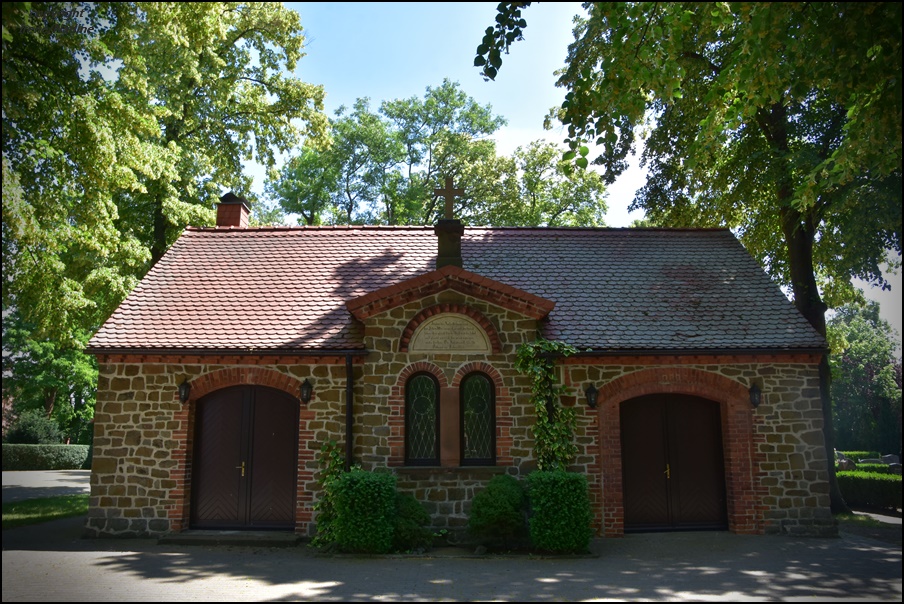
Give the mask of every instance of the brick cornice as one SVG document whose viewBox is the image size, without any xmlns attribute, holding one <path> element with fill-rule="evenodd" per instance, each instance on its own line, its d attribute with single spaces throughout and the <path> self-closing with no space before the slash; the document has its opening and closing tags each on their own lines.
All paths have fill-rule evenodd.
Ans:
<svg viewBox="0 0 904 604">
<path fill-rule="evenodd" d="M 418 299 L 447 290 L 453 290 L 522 314 L 532 319 L 540 319 L 548 315 L 555 306 L 554 302 L 492 279 L 471 272 L 458 267 L 449 265 L 428 273 L 374 291 L 346 302 L 346 307 L 353 316 L 362 321 L 374 315 Z"/>
</svg>

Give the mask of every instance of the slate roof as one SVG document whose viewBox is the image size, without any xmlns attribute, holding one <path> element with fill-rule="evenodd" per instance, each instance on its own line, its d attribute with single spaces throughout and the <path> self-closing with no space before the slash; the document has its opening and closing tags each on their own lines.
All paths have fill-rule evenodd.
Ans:
<svg viewBox="0 0 904 604">
<path fill-rule="evenodd" d="M 543 324 L 544 337 L 599 351 L 811 351 L 824 349 L 825 343 L 727 229 L 484 228 L 467 227 L 461 241 L 464 269 L 556 303 Z M 353 227 L 234 228 L 188 228 L 90 341 L 89 351 L 354 351 L 363 349 L 362 328 L 345 307 L 347 301 L 435 270 L 437 243 L 432 227 Z"/>
</svg>

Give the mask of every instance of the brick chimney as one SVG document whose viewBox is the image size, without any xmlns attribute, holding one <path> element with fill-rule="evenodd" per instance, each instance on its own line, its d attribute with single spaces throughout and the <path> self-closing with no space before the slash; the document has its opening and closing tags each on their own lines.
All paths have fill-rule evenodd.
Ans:
<svg viewBox="0 0 904 604">
<path fill-rule="evenodd" d="M 250 208 L 247 200 L 237 196 L 230 191 L 221 197 L 217 209 L 217 214 L 216 227 L 224 227 L 247 228 L 249 223 Z"/>
<path fill-rule="evenodd" d="M 438 221 L 434 228 L 434 231 L 437 237 L 438 249 L 436 264 L 437 269 L 447 265 L 462 267 L 463 263 L 461 251 L 461 238 L 464 232 L 464 226 L 458 219 L 443 219 Z"/>
<path fill-rule="evenodd" d="M 434 196 L 440 196 L 445 197 L 444 218 L 437 221 L 434 231 L 438 241 L 438 251 L 436 263 L 436 269 L 449 265 L 462 267 L 463 263 L 461 251 L 461 238 L 464 232 L 464 227 L 459 220 L 453 218 L 453 198 L 463 194 L 464 190 L 454 188 L 452 178 L 446 177 L 445 182 L 445 189 L 434 189 Z"/>
</svg>

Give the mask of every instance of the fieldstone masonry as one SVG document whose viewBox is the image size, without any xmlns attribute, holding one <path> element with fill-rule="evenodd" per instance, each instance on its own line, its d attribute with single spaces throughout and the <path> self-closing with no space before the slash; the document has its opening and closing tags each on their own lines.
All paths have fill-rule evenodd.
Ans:
<svg viewBox="0 0 904 604">
<path fill-rule="evenodd" d="M 473 496 L 499 472 L 522 477 L 535 468 L 532 449 L 533 408 L 530 404 L 530 381 L 514 369 L 517 346 L 537 339 L 541 325 L 526 309 L 491 303 L 484 297 L 448 290 L 424 296 L 414 294 L 363 319 L 365 357 L 356 357 L 354 368 L 354 462 L 369 470 L 388 467 L 397 474 L 399 488 L 412 493 L 430 511 L 436 529 L 464 530 Z M 615 537 L 624 533 L 618 405 L 644 394 L 673 392 L 703 397 L 720 403 L 730 530 L 740 533 L 834 534 L 836 529 L 829 510 L 827 464 L 823 438 L 816 355 L 763 355 L 573 357 L 562 361 L 562 378 L 570 393 L 563 403 L 578 406 L 577 454 L 573 468 L 588 475 L 597 534 Z M 194 410 L 197 399 L 217 389 L 240 384 L 268 385 L 298 396 L 300 384 L 307 378 L 315 388 L 309 405 L 300 404 L 296 532 L 310 536 L 316 524 L 313 507 L 317 497 L 318 450 L 325 441 L 345 442 L 346 359 L 339 357 L 287 356 L 206 356 L 101 355 L 95 427 L 91 503 L 86 532 L 90 536 L 149 536 L 187 529 L 190 510 Z M 437 377 L 446 404 L 469 371 L 482 371 L 494 382 L 496 398 L 496 465 L 492 467 L 461 467 L 445 452 L 440 467 L 404 467 L 405 385 L 408 376 L 422 370 Z M 417 342 L 418 328 L 442 313 L 483 330 L 489 352 L 428 351 L 409 351 L 409 342 Z M 586 406 L 583 392 L 589 383 L 600 389 L 597 410 Z M 763 391 L 763 402 L 756 410 L 749 404 L 748 389 L 755 382 Z M 182 405 L 176 388 L 186 378 L 193 386 L 190 400 Z"/>
</svg>

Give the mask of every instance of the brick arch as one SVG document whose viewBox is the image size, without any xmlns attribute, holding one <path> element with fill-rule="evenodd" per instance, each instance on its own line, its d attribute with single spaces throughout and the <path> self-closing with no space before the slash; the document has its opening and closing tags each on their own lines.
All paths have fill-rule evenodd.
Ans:
<svg viewBox="0 0 904 604">
<path fill-rule="evenodd" d="M 501 374 L 491 364 L 481 361 L 477 361 L 464 364 L 458 369 L 452 381 L 451 386 L 455 388 L 460 387 L 461 381 L 469 374 L 475 372 L 481 372 L 487 375 L 494 382 L 497 392 L 504 389 L 504 383 Z"/>
<path fill-rule="evenodd" d="M 747 386 L 722 375 L 698 369 L 677 367 L 663 367 L 640 370 L 616 379 L 600 388 L 598 407 L 600 439 L 599 459 L 602 470 L 601 495 L 604 522 L 603 531 L 606 536 L 621 536 L 624 531 L 624 513 L 620 421 L 620 403 L 649 394 L 686 394 L 711 400 L 720 404 L 725 478 L 729 530 L 736 533 L 761 533 L 763 524 L 756 504 L 764 494 L 757 478 L 757 457 L 754 440 L 755 413 L 750 405 Z"/>
<path fill-rule="evenodd" d="M 459 304 L 439 304 L 427 308 L 418 313 L 407 325 L 403 330 L 399 345 L 399 352 L 407 352 L 412 337 L 419 326 L 430 317 L 440 314 L 454 313 L 466 316 L 473 320 L 482 328 L 489 338 L 491 349 L 494 354 L 498 354 L 502 351 L 501 341 L 494 325 L 480 312 L 468 306 Z"/>
<path fill-rule="evenodd" d="M 195 401 L 212 392 L 227 387 L 241 385 L 250 385 L 265 386 L 281 390 L 296 398 L 300 398 L 301 381 L 293 377 L 269 368 L 257 367 L 233 367 L 213 371 L 194 378 L 191 382 L 191 401 Z"/>
</svg>

